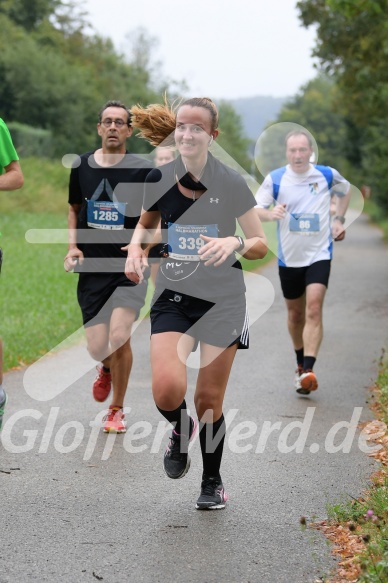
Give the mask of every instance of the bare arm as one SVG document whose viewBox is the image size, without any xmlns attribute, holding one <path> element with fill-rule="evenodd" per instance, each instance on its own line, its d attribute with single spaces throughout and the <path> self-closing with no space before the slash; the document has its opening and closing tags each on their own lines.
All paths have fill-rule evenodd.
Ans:
<svg viewBox="0 0 388 583">
<path fill-rule="evenodd" d="M 344 196 L 336 196 L 336 208 L 335 215 L 333 219 L 332 228 L 332 235 L 335 241 L 339 241 L 343 240 L 345 236 L 345 227 L 343 226 L 344 222 L 345 215 L 348 208 L 351 196 L 351 187 Z M 341 218 L 335 218 L 339 216 Z"/>
<path fill-rule="evenodd" d="M 148 254 L 144 251 L 153 241 L 155 235 L 155 231 L 160 223 L 160 213 L 156 211 L 143 211 L 133 234 L 130 244 L 122 248 L 123 251 L 127 251 L 128 255 L 125 268 L 125 275 L 132 281 L 139 284 L 143 279 L 143 271 L 148 265 Z"/>
<path fill-rule="evenodd" d="M 19 161 L 13 161 L 4 168 L 5 172 L 4 174 L 0 175 L 0 191 L 10 191 L 19 189 L 23 186 L 24 182 L 24 178 Z"/>
<path fill-rule="evenodd" d="M 266 222 L 271 221 L 280 220 L 284 218 L 286 214 L 286 204 L 277 204 L 270 209 L 264 208 L 255 208 L 260 220 Z"/>
<path fill-rule="evenodd" d="M 237 219 L 246 237 L 245 242 L 245 247 L 239 253 L 249 260 L 262 259 L 266 255 L 268 250 L 266 237 L 261 223 L 254 208 L 246 212 L 246 213 Z"/>
<path fill-rule="evenodd" d="M 73 270 L 78 260 L 82 263 L 83 257 L 83 252 L 78 248 L 77 243 L 77 221 L 81 206 L 80 204 L 69 205 L 68 220 L 68 252 L 65 257 L 64 262 L 64 267 L 67 272 Z"/>
<path fill-rule="evenodd" d="M 348 208 L 351 196 L 351 188 L 349 188 L 349 189 L 345 195 L 346 196 L 337 196 L 336 199 L 336 217 L 337 215 L 341 216 L 345 216 L 346 212 Z"/>
</svg>

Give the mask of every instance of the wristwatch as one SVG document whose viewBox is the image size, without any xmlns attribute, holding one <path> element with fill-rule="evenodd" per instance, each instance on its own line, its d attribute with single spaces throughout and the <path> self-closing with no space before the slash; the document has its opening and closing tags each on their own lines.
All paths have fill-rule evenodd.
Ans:
<svg viewBox="0 0 388 583">
<path fill-rule="evenodd" d="M 244 239 L 240 236 L 235 235 L 235 237 L 239 242 L 239 247 L 234 251 L 239 252 L 245 247 L 245 244 Z"/>
<path fill-rule="evenodd" d="M 336 215 L 333 220 L 337 220 L 343 224 L 344 224 L 346 219 L 345 218 L 344 216 Z"/>
</svg>

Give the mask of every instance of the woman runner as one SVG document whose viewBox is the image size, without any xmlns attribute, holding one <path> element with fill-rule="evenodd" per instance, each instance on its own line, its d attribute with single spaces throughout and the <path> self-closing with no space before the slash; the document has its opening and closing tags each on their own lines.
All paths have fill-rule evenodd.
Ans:
<svg viewBox="0 0 388 583">
<path fill-rule="evenodd" d="M 224 509 L 227 498 L 220 473 L 225 433 L 223 401 L 230 372 L 237 348 L 248 348 L 248 328 L 243 273 L 235 252 L 251 260 L 263 258 L 267 252 L 266 239 L 255 209 L 255 200 L 244 180 L 239 174 L 216 159 L 207 149 L 218 136 L 218 113 L 215 104 L 209 98 L 193 98 L 182 102 L 175 110 L 167 104 L 132 108 L 134 127 L 140 128 L 140 135 L 155 146 L 171 144 L 174 140 L 179 156 L 174 161 L 151 171 L 146 180 L 142 215 L 129 245 L 125 273 L 133 281 L 141 281 L 148 262 L 144 249 L 152 240 L 152 234 L 161 219 L 163 239 L 166 243 L 166 253 L 159 270 L 151 313 L 151 357 L 153 398 L 160 413 L 174 426 L 164 458 L 164 469 L 168 477 L 175 479 L 183 477 L 190 467 L 188 446 L 196 431 L 197 421 L 188 415 L 185 397 L 187 389 L 186 362 L 191 352 L 200 344 L 200 366 L 195 390 L 194 401 L 200 429 L 199 436 L 203 465 L 201 492 L 196 505 L 197 509 Z M 236 235 L 236 218 L 246 239 Z"/>
</svg>

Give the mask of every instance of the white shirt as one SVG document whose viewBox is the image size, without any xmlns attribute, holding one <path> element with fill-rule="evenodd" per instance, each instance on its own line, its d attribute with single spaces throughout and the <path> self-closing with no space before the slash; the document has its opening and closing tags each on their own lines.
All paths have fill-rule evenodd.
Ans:
<svg viewBox="0 0 388 583">
<path fill-rule="evenodd" d="M 288 166 L 270 173 L 265 179 L 256 194 L 257 208 L 267 208 L 275 204 L 285 204 L 286 215 L 284 219 L 279 220 L 277 229 L 278 239 L 278 259 L 279 265 L 290 267 L 298 267 L 307 266 L 318 261 L 332 258 L 333 241 L 331 232 L 330 209 L 330 202 L 332 195 L 345 196 L 350 187 L 349 182 L 341 176 L 337 170 L 326 166 L 310 166 L 308 171 L 302 174 L 296 173 Z M 277 181 L 279 193 L 275 196 Z"/>
</svg>

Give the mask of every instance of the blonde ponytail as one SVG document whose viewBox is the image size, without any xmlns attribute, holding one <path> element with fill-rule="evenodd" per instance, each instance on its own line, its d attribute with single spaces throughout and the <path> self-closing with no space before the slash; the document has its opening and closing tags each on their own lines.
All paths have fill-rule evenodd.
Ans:
<svg viewBox="0 0 388 583">
<path fill-rule="evenodd" d="M 160 146 L 163 142 L 163 146 L 170 146 L 174 144 L 174 133 L 176 125 L 176 116 L 172 107 L 168 103 L 166 98 L 164 104 L 151 104 L 144 108 L 139 105 L 133 106 L 131 110 L 132 121 L 131 125 L 139 130 L 137 136 L 146 140 L 153 146 Z"/>
</svg>

